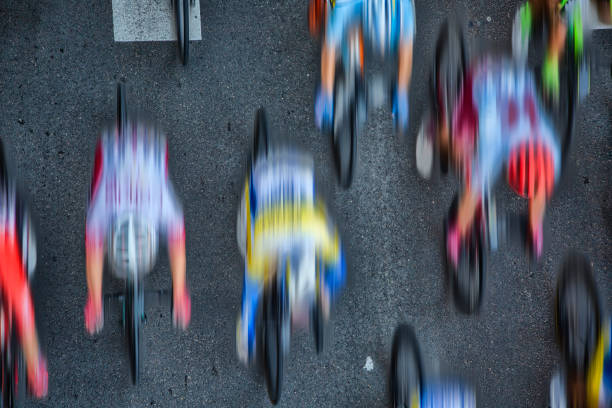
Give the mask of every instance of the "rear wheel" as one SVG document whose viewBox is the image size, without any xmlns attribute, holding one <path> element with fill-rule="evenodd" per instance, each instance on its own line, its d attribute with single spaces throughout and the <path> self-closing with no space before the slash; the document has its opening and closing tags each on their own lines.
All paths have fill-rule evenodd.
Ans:
<svg viewBox="0 0 612 408">
<path fill-rule="evenodd" d="M 407 408 L 419 406 L 422 392 L 422 366 L 419 346 L 414 332 L 410 326 L 406 325 L 400 325 L 395 331 L 392 348 L 391 363 L 391 391 L 393 408 Z"/>
<path fill-rule="evenodd" d="M 359 127 L 357 109 L 357 100 L 356 96 L 357 88 L 357 83 L 350 84 L 344 74 L 344 70 L 340 67 L 335 81 L 334 92 L 332 138 L 332 149 L 340 185 L 345 189 L 351 186 L 355 166 L 356 148 Z M 357 75 L 355 81 L 359 81 Z"/>
<path fill-rule="evenodd" d="M 280 399 L 283 373 L 284 356 L 283 353 L 284 346 L 283 341 L 283 307 L 282 296 L 277 284 L 272 284 L 264 294 L 263 303 L 264 310 L 263 321 L 263 334 L 264 372 L 268 394 L 271 402 L 276 405 Z"/>
<path fill-rule="evenodd" d="M 174 0 L 177 25 L 177 37 L 180 54 L 183 65 L 187 64 L 189 56 L 189 26 L 190 4 L 190 0 Z"/>
<path fill-rule="evenodd" d="M 260 157 L 264 157 L 268 155 L 269 149 L 267 118 L 266 113 L 264 108 L 258 108 L 256 115 L 254 129 L 254 139 L 253 143 L 254 147 L 253 149 L 255 158 L 256 161 Z"/>
</svg>

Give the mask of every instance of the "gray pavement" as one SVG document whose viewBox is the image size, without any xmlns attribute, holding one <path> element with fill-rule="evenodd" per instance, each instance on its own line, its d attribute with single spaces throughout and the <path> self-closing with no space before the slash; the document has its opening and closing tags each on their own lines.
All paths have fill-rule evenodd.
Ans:
<svg viewBox="0 0 612 408">
<path fill-rule="evenodd" d="M 592 93 L 580 111 L 568 179 L 559 187 L 547 213 L 545 249 L 541 264 L 531 264 L 517 244 L 490 256 L 485 298 L 480 313 L 469 317 L 459 314 L 449 300 L 442 267 L 442 222 L 457 186 L 452 177 L 426 183 L 417 176 L 413 151 L 417 123 L 427 103 L 426 82 L 437 28 L 453 7 L 448 0 L 416 1 L 417 29 L 411 99 L 411 136 L 406 141 L 394 135 L 389 109 L 382 108 L 372 113 L 360 142 L 358 171 L 352 189 L 343 192 L 336 186 L 328 140 L 314 129 L 312 104 L 319 63 L 319 45 L 308 36 L 305 0 L 200 0 L 202 41 L 192 42 L 189 66 L 180 65 L 176 44 L 167 42 L 114 43 L 112 1 L 6 0 L 0 4 L 0 124 L 38 220 L 39 263 L 33 288 L 38 326 L 49 363 L 49 398 L 28 405 L 56 407 L 107 406 L 189 406 L 256 407 L 269 405 L 261 377 L 240 365 L 235 354 L 235 324 L 240 302 L 243 268 L 235 238 L 235 219 L 256 107 L 265 105 L 276 133 L 293 139 L 313 153 L 320 182 L 343 233 L 347 249 L 349 281 L 333 321 L 333 337 L 324 355 L 317 356 L 310 335 L 294 335 L 280 407 L 388 407 L 387 382 L 391 337 L 396 324 L 409 321 L 418 333 L 429 374 L 453 373 L 468 379 L 478 391 L 479 407 L 547 407 L 549 379 L 560 358 L 553 331 L 552 299 L 557 273 L 564 255 L 573 248 L 590 256 L 606 309 L 612 310 L 611 260 L 612 198 L 609 180 L 612 163 L 612 83 L 608 71 L 593 73 Z M 186 334 L 173 331 L 168 305 L 150 308 L 145 329 L 146 357 L 142 385 L 130 386 L 128 362 L 121 335 L 120 311 L 107 312 L 104 332 L 92 339 L 85 334 L 82 313 L 85 300 L 84 224 L 94 146 L 101 126 L 114 117 L 116 81 L 126 81 L 131 104 L 147 110 L 169 134 L 172 179 L 185 208 L 188 276 L 193 302 L 192 324 Z M 468 37 L 508 45 L 516 1 L 457 1 L 469 24 Z M 146 284 L 152 288 L 170 288 L 167 256 L 162 255 Z M 500 185 L 498 198 L 514 209 L 525 209 L 525 202 Z M 608 58 L 612 58 L 612 32 L 598 32 L 594 40 Z M 105 292 L 116 291 L 122 285 L 107 275 Z M 363 369 L 368 355 L 375 363 L 372 371 Z"/>
</svg>

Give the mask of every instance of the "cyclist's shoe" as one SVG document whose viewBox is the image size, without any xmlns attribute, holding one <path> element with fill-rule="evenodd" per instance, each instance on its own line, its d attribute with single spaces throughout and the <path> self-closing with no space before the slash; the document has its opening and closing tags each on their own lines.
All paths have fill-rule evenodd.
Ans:
<svg viewBox="0 0 612 408">
<path fill-rule="evenodd" d="M 529 242 L 529 248 L 532 256 L 537 260 L 539 259 L 542 253 L 543 247 L 543 227 L 540 222 L 537 227 L 533 228 L 530 222 L 528 226 L 529 236 L 528 238 Z"/>
<path fill-rule="evenodd" d="M 42 398 L 46 396 L 48 391 L 48 376 L 47 367 L 45 359 L 41 355 L 37 366 L 33 366 L 28 368 L 28 373 L 29 387 L 31 394 L 37 398 Z"/>
<path fill-rule="evenodd" d="M 317 128 L 323 131 L 327 131 L 332 128 L 333 114 L 333 99 L 332 95 L 324 91 L 320 86 L 316 93 L 315 108 L 315 121 Z"/>
<path fill-rule="evenodd" d="M 453 268 L 457 268 L 459 263 L 459 255 L 461 244 L 461 237 L 459 231 L 458 226 L 456 222 L 448 225 L 446 233 L 446 249 L 447 257 L 448 261 Z"/>
<path fill-rule="evenodd" d="M 559 61 L 551 56 L 547 55 L 542 69 L 543 81 L 544 89 L 548 97 L 552 97 L 553 101 L 558 101 L 559 97 L 560 84 L 559 73 Z"/>
<path fill-rule="evenodd" d="M 407 89 L 396 89 L 393 95 L 393 117 L 395 126 L 397 130 L 401 133 L 405 133 L 408 129 L 409 117 L 409 95 Z"/>
<path fill-rule="evenodd" d="M 237 354 L 240 360 L 243 364 L 248 365 L 254 360 L 254 355 L 253 351 L 255 348 L 255 335 L 249 342 L 248 328 L 244 327 L 243 322 L 241 318 L 239 318 L 237 323 L 236 336 L 236 344 Z"/>
<path fill-rule="evenodd" d="M 185 286 L 179 295 L 173 295 L 173 325 L 182 329 L 182 330 L 186 330 L 189 324 L 191 315 L 191 302 L 189 292 Z"/>
<path fill-rule="evenodd" d="M 85 324 L 87 332 L 91 335 L 97 334 L 102 329 L 104 322 L 102 302 L 101 299 L 97 302 L 94 301 L 92 296 L 88 295 L 87 301 L 84 310 Z"/>
</svg>

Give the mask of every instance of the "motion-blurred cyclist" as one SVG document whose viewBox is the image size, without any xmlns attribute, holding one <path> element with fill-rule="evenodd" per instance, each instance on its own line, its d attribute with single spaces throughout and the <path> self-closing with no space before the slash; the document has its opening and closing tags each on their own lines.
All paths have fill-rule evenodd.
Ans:
<svg viewBox="0 0 612 408">
<path fill-rule="evenodd" d="M 447 233 L 447 256 L 456 268 L 458 264 L 461 245 L 473 223 L 474 217 L 483 197 L 491 191 L 505 166 L 510 184 L 517 193 L 529 200 L 529 217 L 527 226 L 532 252 L 537 258 L 541 255 L 543 239 L 542 224 L 547 201 L 552 193 L 554 184 L 560 169 L 560 149 L 555 131 L 539 100 L 532 74 L 507 59 L 485 58 L 471 66 L 465 79 L 452 115 L 452 142 L 450 146 L 451 160 L 464 180 L 464 189 L 459 200 L 458 211 L 451 216 Z M 449 144 L 448 126 L 438 126 L 441 149 Z"/>
<path fill-rule="evenodd" d="M 374 50 L 393 62 L 397 58 L 397 74 L 393 100 L 393 113 L 395 122 L 400 131 L 404 132 L 408 128 L 409 112 L 409 98 L 408 94 L 412 70 L 413 44 L 415 33 L 415 15 L 413 2 L 408 0 L 332 0 L 333 9 L 329 10 L 324 36 L 321 59 L 321 84 L 316 96 L 315 107 L 315 120 L 318 128 L 327 129 L 331 127 L 333 112 L 333 94 L 337 54 L 352 29 L 361 29 Z"/>
<path fill-rule="evenodd" d="M 551 408 L 606 408 L 612 406 L 612 337 L 610 317 L 605 317 L 601 307 L 598 291 L 589 262 L 583 255 L 573 254 L 566 258 L 559 279 L 556 296 L 555 318 L 557 334 L 563 355 L 563 367 L 554 374 L 550 386 L 550 398 Z"/>
<path fill-rule="evenodd" d="M 96 148 L 89 207 L 87 215 L 86 236 L 86 268 L 88 291 L 88 299 L 84 310 L 86 330 L 91 334 L 100 331 L 103 325 L 102 278 L 105 242 L 108 230 L 116 219 L 126 213 L 135 212 L 151 223 L 157 232 L 161 229 L 167 235 L 170 265 L 173 287 L 173 323 L 186 330 L 190 320 L 191 305 L 185 277 L 185 234 L 182 210 L 168 176 L 168 151 L 166 137 L 155 127 L 142 122 L 129 120 L 126 126 L 126 132 L 119 132 L 116 128 L 103 131 Z"/>
<path fill-rule="evenodd" d="M 522 5 L 517 13 L 516 23 L 520 24 L 519 36 L 517 45 L 526 50 L 530 35 L 534 28 L 540 28 L 544 22 L 548 30 L 548 43 L 542 73 L 545 90 L 554 97 L 558 97 L 560 85 L 559 72 L 559 62 L 565 51 L 566 37 L 569 29 L 577 53 L 582 54 L 584 38 L 594 28 L 602 24 L 608 26 L 612 25 L 612 9 L 610 0 L 530 0 Z"/>
<path fill-rule="evenodd" d="M 33 238 L 31 225 L 23 225 L 29 218 L 25 204 L 20 197 L 14 177 L 9 177 L 4 148 L 0 139 L 0 288 L 3 299 L 3 305 L 13 313 L 17 324 L 17 328 L 27 366 L 27 372 L 31 393 L 40 399 L 47 394 L 48 384 L 48 374 L 45 360 L 41 353 L 35 323 L 34 308 L 28 282 L 26 266 L 30 239 L 25 239 L 25 248 L 23 243 L 23 232 Z M 0 322 L 3 327 L 6 322 Z"/>
<path fill-rule="evenodd" d="M 346 266 L 338 232 L 328 216 L 323 203 L 315 194 L 313 162 L 309 156 L 289 148 L 276 148 L 254 160 L 245 183 L 237 223 L 237 237 L 240 250 L 245 262 L 245 269 L 241 311 L 237 326 L 237 354 L 243 363 L 252 362 L 255 355 L 256 321 L 258 306 L 265 283 L 276 275 L 279 260 L 287 259 L 291 268 L 299 276 L 314 276 L 316 265 L 322 266 L 321 295 L 324 319 L 329 317 L 331 305 L 337 292 L 344 283 Z M 305 290 L 298 285 L 296 290 Z"/>
</svg>

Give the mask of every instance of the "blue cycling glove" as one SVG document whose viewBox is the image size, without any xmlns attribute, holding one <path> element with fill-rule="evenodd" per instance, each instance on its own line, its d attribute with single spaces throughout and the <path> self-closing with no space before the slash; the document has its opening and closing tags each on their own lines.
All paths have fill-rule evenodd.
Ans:
<svg viewBox="0 0 612 408">
<path fill-rule="evenodd" d="M 395 125 L 398 130 L 403 133 L 408 129 L 409 117 L 409 95 L 407 89 L 396 89 L 394 93 L 393 104 L 393 116 Z"/>
<path fill-rule="evenodd" d="M 319 86 L 316 93 L 315 102 L 315 123 L 318 129 L 323 130 L 330 129 L 332 124 L 333 116 L 333 99 L 331 94 L 328 94 Z"/>
</svg>

